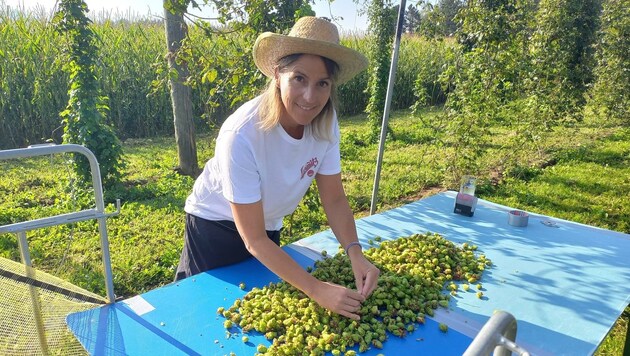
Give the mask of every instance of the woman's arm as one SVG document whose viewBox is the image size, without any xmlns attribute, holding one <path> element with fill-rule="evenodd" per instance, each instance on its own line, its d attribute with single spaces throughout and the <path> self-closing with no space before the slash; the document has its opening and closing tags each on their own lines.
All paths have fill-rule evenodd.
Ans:
<svg viewBox="0 0 630 356">
<path fill-rule="evenodd" d="M 358 311 L 365 297 L 359 293 L 341 286 L 320 281 L 307 272 L 299 265 L 283 250 L 271 240 L 267 236 L 264 225 L 264 217 L 261 201 L 250 204 L 242 204 L 230 203 L 236 225 L 248 251 L 264 265 L 281 278 L 303 292 L 323 307 L 341 315 L 357 320 L 359 319 Z"/>
<path fill-rule="evenodd" d="M 330 175 L 325 175 L 317 174 L 316 179 L 321 201 L 328 219 L 329 224 L 339 243 L 345 248 L 351 243 L 358 241 L 354 217 L 343 188 L 340 174 Z M 353 270 L 355 277 L 357 289 L 363 296 L 367 297 L 376 289 L 380 270 L 365 258 L 359 245 L 353 246 L 346 250 L 351 261 Z"/>
</svg>

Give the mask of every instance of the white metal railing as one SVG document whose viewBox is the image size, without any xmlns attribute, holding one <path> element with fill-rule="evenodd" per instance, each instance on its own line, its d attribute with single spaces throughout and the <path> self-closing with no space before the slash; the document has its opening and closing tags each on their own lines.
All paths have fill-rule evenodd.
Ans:
<svg viewBox="0 0 630 356">
<path fill-rule="evenodd" d="M 94 209 L 90 209 L 17 223 L 0 226 L 0 233 L 15 233 L 18 237 L 18 243 L 22 260 L 25 265 L 32 266 L 31 260 L 26 237 L 26 231 L 47 227 L 94 219 L 98 221 L 106 290 L 108 303 L 113 303 L 115 298 L 108 240 L 106 226 L 106 218 L 120 214 L 120 199 L 116 200 L 116 211 L 112 213 L 105 213 L 102 184 L 100 170 L 97 160 L 93 153 L 84 146 L 73 144 L 64 144 L 60 145 L 50 144 L 28 146 L 28 148 L 15 149 L 0 151 L 0 160 L 22 158 L 73 152 L 84 155 L 88 160 L 90 164 L 96 207 Z"/>
</svg>

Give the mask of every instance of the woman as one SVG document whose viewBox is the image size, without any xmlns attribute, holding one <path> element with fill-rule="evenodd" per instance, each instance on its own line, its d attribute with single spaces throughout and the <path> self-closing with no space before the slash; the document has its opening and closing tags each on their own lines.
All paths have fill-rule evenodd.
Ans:
<svg viewBox="0 0 630 356">
<path fill-rule="evenodd" d="M 186 202 L 186 224 L 185 243 L 177 271 L 176 280 L 220 266 L 241 261 L 252 255 L 278 276 L 302 291 L 322 306 L 336 313 L 357 320 L 361 304 L 376 288 L 379 270 L 364 257 L 358 242 L 354 218 L 343 189 L 340 172 L 339 129 L 334 105 L 336 85 L 347 81 L 367 67 L 367 59 L 358 52 L 340 45 L 336 26 L 326 20 L 312 17 L 298 19 L 288 36 L 263 32 L 254 44 L 253 54 L 256 65 L 269 79 L 269 86 L 262 95 L 246 103 L 227 119 L 221 127 L 216 143 L 215 155 L 205 166 Z M 316 180 L 320 198 L 332 230 L 350 258 L 356 281 L 357 291 L 318 280 L 301 268 L 279 245 L 283 217 L 294 211 L 314 179 Z"/>
</svg>

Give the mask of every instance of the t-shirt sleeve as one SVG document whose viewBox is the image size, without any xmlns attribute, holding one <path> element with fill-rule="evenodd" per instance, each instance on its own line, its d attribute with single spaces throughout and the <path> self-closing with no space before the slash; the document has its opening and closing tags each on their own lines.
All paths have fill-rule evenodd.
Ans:
<svg viewBox="0 0 630 356">
<path fill-rule="evenodd" d="M 221 177 L 222 193 L 225 198 L 230 202 L 244 204 L 253 203 L 261 200 L 261 181 L 258 169 L 254 157 L 251 146 L 243 136 L 234 131 L 226 131 L 217 139 L 215 157 L 217 158 Z"/>
<path fill-rule="evenodd" d="M 319 174 L 326 175 L 332 175 L 337 174 L 341 172 L 340 147 L 340 131 L 338 121 L 335 113 L 333 120 L 332 131 L 332 139 L 329 144 L 323 159 L 322 164 L 318 172 Z"/>
</svg>

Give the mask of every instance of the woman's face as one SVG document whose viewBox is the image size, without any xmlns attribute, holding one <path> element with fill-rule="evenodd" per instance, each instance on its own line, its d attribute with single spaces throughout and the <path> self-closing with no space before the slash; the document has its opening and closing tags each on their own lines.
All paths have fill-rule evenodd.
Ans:
<svg viewBox="0 0 630 356">
<path fill-rule="evenodd" d="M 304 54 L 286 67 L 276 71 L 276 85 L 280 88 L 280 93 L 284 107 L 280 123 L 289 134 L 300 137 L 303 131 L 303 126 L 310 124 L 313 120 L 322 110 L 330 98 L 332 84 L 332 80 L 321 57 L 316 55 Z"/>
</svg>

